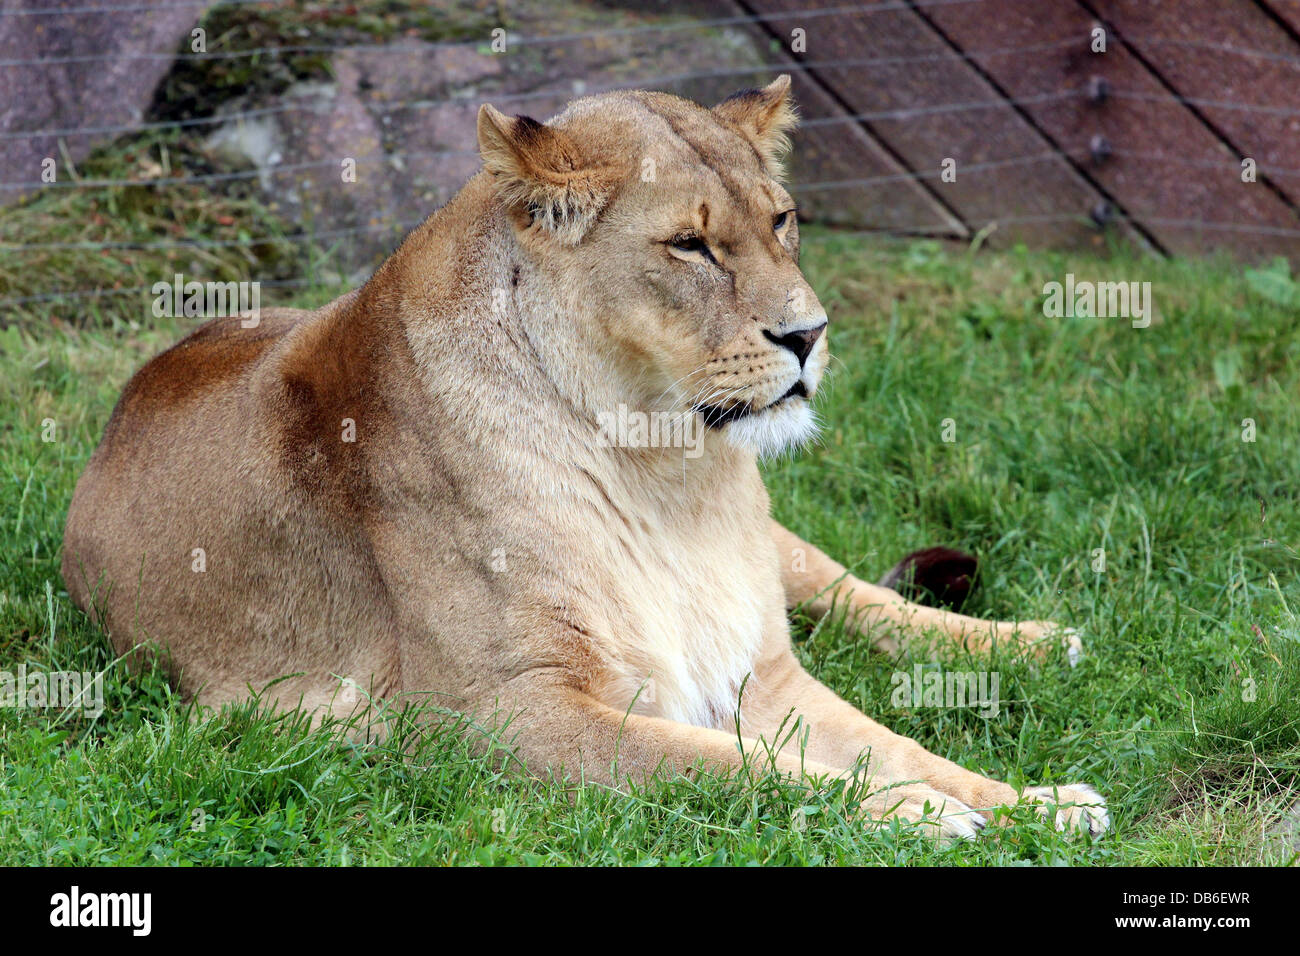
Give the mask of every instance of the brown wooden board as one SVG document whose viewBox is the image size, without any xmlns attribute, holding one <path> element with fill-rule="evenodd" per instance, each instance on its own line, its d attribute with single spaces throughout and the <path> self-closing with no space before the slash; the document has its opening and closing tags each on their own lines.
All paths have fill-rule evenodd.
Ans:
<svg viewBox="0 0 1300 956">
<path fill-rule="evenodd" d="M 1252 257 L 1298 248 L 1294 237 L 1245 232 L 1256 225 L 1285 230 L 1294 225 L 1288 205 L 1261 184 L 1242 184 L 1239 160 L 1195 115 L 1172 96 L 1129 50 L 1109 37 L 1105 53 L 1091 52 L 1094 15 L 1073 0 L 988 0 L 982 3 L 929 6 L 922 13 L 975 60 L 1066 153 L 1077 157 L 1097 184 L 1163 248 L 1178 253 L 1197 253 L 1224 248 Z M 1097 104 L 1088 97 L 1089 87 L 1097 79 L 1104 80 L 1112 95 Z M 1113 154 L 1099 161 L 1092 159 L 1094 137 L 1102 137 Z M 1179 225 L 1187 221 L 1228 224 L 1218 229 Z M 1035 99 L 1066 90 L 1064 99 Z M 990 56 L 977 51 L 1022 50 Z"/>
<path fill-rule="evenodd" d="M 1252 0 L 1189 3 L 1175 0 L 1096 0 L 1093 6 L 1167 83 L 1186 99 L 1245 156 L 1255 159 L 1260 173 L 1293 204 L 1300 200 L 1300 45 Z M 1240 166 L 1223 173 L 1240 181 Z M 1300 221 L 1291 216 L 1288 225 L 1300 230 Z"/>
<path fill-rule="evenodd" d="M 781 30 L 787 37 L 794 28 L 806 29 L 807 51 L 803 58 L 855 114 L 863 115 L 867 127 L 925 179 L 973 231 L 996 224 L 989 241 L 1025 240 L 1045 244 L 1080 245 L 1097 240 L 1086 218 L 1103 199 L 1020 114 L 1002 101 L 997 91 L 954 52 L 919 14 L 890 0 L 872 0 L 859 11 L 782 21 Z M 755 0 L 749 5 L 763 13 L 794 9 L 813 10 L 827 6 L 822 0 Z M 946 157 L 956 160 L 956 182 L 942 182 L 939 173 Z"/>
<path fill-rule="evenodd" d="M 1261 7 L 1270 12 L 1287 26 L 1293 35 L 1300 35 L 1300 0 L 1258 0 Z"/>
<path fill-rule="evenodd" d="M 1287 26 L 1300 23 L 1300 10 L 1292 0 L 1263 5 L 1241 0 L 1219 4 L 1172 4 L 1165 0 L 1136 4 L 1128 0 L 1102 0 L 1095 7 L 1178 93 L 1192 101 L 1192 105 L 1243 155 L 1255 159 L 1261 176 L 1294 207 L 1300 199 L 1300 44 Z M 1300 218 L 1293 217 L 1285 225 L 1300 232 Z"/>
<path fill-rule="evenodd" d="M 928 193 L 915 176 L 828 95 L 805 70 L 792 73 L 793 91 L 803 122 L 795 137 L 790 166 L 794 194 L 801 210 L 807 209 L 817 221 L 868 229 L 962 238 L 971 234 L 963 222 Z"/>
<path fill-rule="evenodd" d="M 785 72 L 792 76 L 792 90 L 803 122 L 793 137 L 793 150 L 788 163 L 791 191 L 799 205 L 801 217 L 818 222 L 863 229 L 963 238 L 970 234 L 962 222 L 931 195 L 894 156 L 854 120 L 775 37 L 780 34 L 785 21 L 771 20 L 771 31 L 763 20 L 734 24 L 748 36 L 770 65 L 765 71 L 736 76 L 702 77 L 675 85 L 673 91 L 704 103 L 716 102 L 741 87 L 760 85 Z M 735 0 L 691 4 L 691 12 L 704 20 L 746 18 L 747 11 Z"/>
</svg>

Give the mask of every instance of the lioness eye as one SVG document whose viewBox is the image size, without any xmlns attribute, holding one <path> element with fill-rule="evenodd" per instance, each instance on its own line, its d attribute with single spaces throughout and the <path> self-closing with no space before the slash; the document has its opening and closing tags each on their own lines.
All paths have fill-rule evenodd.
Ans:
<svg viewBox="0 0 1300 956">
<path fill-rule="evenodd" d="M 776 215 L 773 222 L 773 230 L 779 232 L 789 223 L 790 211 L 786 210 Z"/>
<path fill-rule="evenodd" d="M 669 244 L 674 248 L 680 251 L 688 253 L 693 253 L 708 254 L 708 250 L 707 246 L 701 237 L 697 235 L 682 235 L 670 240 Z"/>
<path fill-rule="evenodd" d="M 699 235 L 686 233 L 678 236 L 668 241 L 669 246 L 680 253 L 689 254 L 698 254 L 708 261 L 716 265 L 717 261 L 707 243 Z"/>
</svg>

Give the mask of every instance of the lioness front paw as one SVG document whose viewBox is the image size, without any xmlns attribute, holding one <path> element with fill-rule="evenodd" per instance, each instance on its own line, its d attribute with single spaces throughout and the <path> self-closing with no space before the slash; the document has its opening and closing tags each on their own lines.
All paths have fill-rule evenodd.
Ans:
<svg viewBox="0 0 1300 956">
<path fill-rule="evenodd" d="M 1082 655 L 1083 646 L 1079 631 L 1071 627 L 1066 627 L 1051 621 L 1025 621 L 1012 624 L 1004 624 L 1005 633 L 1015 634 L 1015 640 L 1023 647 L 1039 658 L 1046 657 L 1057 647 L 1064 647 L 1071 667 L 1076 666 Z"/>
<path fill-rule="evenodd" d="M 1092 786 L 1081 784 L 1055 787 L 1047 786 L 1028 788 L 1023 795 L 1031 801 L 1041 805 L 1040 811 L 1044 816 L 1053 818 L 1057 831 L 1086 831 L 1091 837 L 1099 836 L 1110 827 L 1111 821 L 1105 800 Z"/>
</svg>

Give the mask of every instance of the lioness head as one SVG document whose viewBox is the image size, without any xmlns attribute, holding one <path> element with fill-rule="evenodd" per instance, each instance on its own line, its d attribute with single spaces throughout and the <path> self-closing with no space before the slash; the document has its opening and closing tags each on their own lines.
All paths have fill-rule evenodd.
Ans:
<svg viewBox="0 0 1300 956">
<path fill-rule="evenodd" d="M 545 125 L 526 117 L 508 117 L 487 105 L 479 112 L 479 147 L 522 245 L 565 285 L 566 319 L 581 327 L 583 342 L 603 357 L 619 384 L 618 401 L 720 432 L 734 444 L 764 456 L 805 440 L 817 430 L 810 404 L 828 360 L 827 315 L 798 268 L 799 230 L 795 203 L 781 183 L 781 157 L 796 119 L 789 97 L 790 79 L 784 75 L 764 89 L 740 91 L 711 110 L 671 95 L 642 92 L 612 93 L 580 100 Z"/>
</svg>

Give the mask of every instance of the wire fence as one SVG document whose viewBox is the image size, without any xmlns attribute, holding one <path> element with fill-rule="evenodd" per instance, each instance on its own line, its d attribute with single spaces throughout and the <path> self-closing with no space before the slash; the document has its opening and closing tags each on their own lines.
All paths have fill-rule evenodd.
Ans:
<svg viewBox="0 0 1300 956">
<path fill-rule="evenodd" d="M 864 69 L 940 62 L 953 58 L 948 52 L 921 55 L 866 58 L 846 58 L 820 61 L 763 63 L 722 69 L 702 70 L 646 76 L 630 82 L 593 86 L 587 94 L 594 94 L 622 89 L 660 88 L 698 80 L 767 75 L 777 72 L 800 73 L 851 68 Z M 127 125 L 56 129 L 0 134 L 0 139 L 25 139 L 166 130 L 227 123 L 309 111 L 321 107 L 317 102 L 296 102 L 269 107 L 232 111 L 213 116 Z M 407 110 L 425 110 L 443 106 L 478 102 L 482 97 L 467 95 L 450 98 L 424 98 L 383 104 L 384 113 L 390 114 Z M 500 94 L 493 97 L 493 101 L 515 105 L 528 102 L 572 97 L 572 89 L 552 88 L 541 90 Z M 1062 50 L 1076 44 L 1076 40 L 1065 40 L 1029 48 L 1013 47 L 965 53 L 964 58 L 972 59 L 1022 53 L 1035 53 Z M 990 100 L 973 108 L 995 108 L 1002 100 Z"/>
<path fill-rule="evenodd" d="M 794 11 L 785 11 L 601 29 L 588 31 L 531 36 L 506 34 L 510 46 L 550 46 L 577 42 L 662 34 L 727 26 L 795 20 L 805 21 L 848 14 L 865 15 L 902 11 L 918 8 L 933 8 L 986 2 L 982 0 L 894 0 L 870 5 L 861 4 Z M 246 50 L 197 53 L 179 53 L 175 51 L 147 52 L 122 55 L 75 56 L 0 60 L 0 66 L 143 60 L 195 61 L 324 52 L 381 51 L 386 55 L 403 52 L 427 53 L 432 49 L 477 49 L 487 46 L 487 38 L 481 39 L 425 42 L 411 45 L 396 43 L 289 45 L 251 48 Z"/>
<path fill-rule="evenodd" d="M 1079 47 L 1078 37 L 1051 42 L 969 51 L 952 51 L 906 56 L 837 59 L 818 61 L 785 61 L 724 69 L 653 75 L 632 82 L 593 88 L 592 93 L 635 88 L 657 88 L 693 80 L 786 72 L 794 73 L 853 68 L 865 69 L 942 62 L 956 58 L 974 62 L 1012 55 L 1026 56 L 1050 53 Z M 190 128 L 196 126 L 217 125 L 313 110 L 313 103 L 297 102 L 281 105 L 226 112 L 219 115 L 143 123 L 0 132 L 0 140 L 88 136 Z M 1131 91 L 1113 91 L 1114 98 L 1174 103 L 1289 117 L 1300 117 L 1300 106 L 1286 107 Z M 1010 101 L 1002 99 L 976 104 L 936 104 L 929 112 L 963 111 L 968 108 L 995 108 L 1003 104 L 1021 105 L 1074 95 L 1075 91 L 1065 90 Z M 310 48 L 321 51 L 376 50 L 388 56 L 399 53 L 426 55 L 432 47 L 462 44 L 434 44 L 415 46 L 396 45 L 324 46 Z M 386 112 L 477 102 L 478 97 L 466 96 L 452 98 L 409 100 L 383 105 Z M 572 90 L 553 89 L 501 94 L 497 99 L 511 104 L 570 95 Z M 0 65 L 46 65 L 63 62 L 75 62 L 76 58 L 47 58 L 16 61 L 0 61 Z M 756 15 L 742 18 L 730 18 L 727 22 L 760 22 L 767 18 Z M 285 52 L 291 48 L 274 47 L 251 51 L 259 54 Z M 552 39 L 598 38 L 604 34 L 594 32 L 587 34 Z M 1259 51 L 1233 50 L 1241 55 L 1270 56 Z M 925 108 L 896 111 L 902 114 L 926 113 Z M 950 3 L 987 2 L 983 0 L 944 0 Z M 195 55 L 196 59 L 213 58 L 216 54 Z M 179 57 L 158 55 L 159 59 L 173 60 Z M 811 12 L 840 13 L 839 9 Z M 1295 57 L 1295 65 L 1300 69 L 1300 57 Z M 1163 42 L 1146 38 L 1145 43 Z M 1180 48 L 1192 45 L 1179 41 Z"/>
<path fill-rule="evenodd" d="M 1083 72 L 1063 88 L 1012 96 L 1002 89 L 989 65 L 1010 57 L 1061 57 L 1087 50 L 1086 35 L 967 49 L 951 44 L 927 52 L 818 59 L 784 50 L 766 62 L 643 76 L 617 83 L 593 84 L 587 93 L 634 88 L 676 88 L 687 83 L 790 73 L 831 94 L 835 111 L 805 119 L 800 129 L 831 134 L 841 128 L 879 141 L 897 169 L 887 173 L 805 180 L 794 185 L 795 196 L 852 195 L 909 183 L 919 188 L 936 209 L 931 221 L 909 224 L 891 220 L 845 231 L 850 235 L 878 234 L 971 236 L 991 225 L 1001 228 L 1077 224 L 1087 229 L 1121 225 L 1141 236 L 1180 234 L 1267 237 L 1291 247 L 1300 236 L 1300 220 L 1233 221 L 1229 218 L 1165 215 L 1116 198 L 1108 184 L 1105 164 L 1126 161 L 1134 168 L 1182 169 L 1207 181 L 1238 181 L 1252 150 L 1212 128 L 1215 149 L 1192 155 L 1172 144 L 1158 151 L 1108 143 L 1072 146 L 1058 141 L 1039 118 L 1059 108 L 1096 108 L 1100 102 L 1194 111 L 1203 126 L 1205 112 L 1240 114 L 1254 122 L 1295 124 L 1300 106 L 1198 95 L 1147 83 L 1146 89 L 1112 88 L 1102 94 Z M 923 166 L 892 146 L 891 129 L 1011 111 L 1038 135 L 1039 150 L 962 162 L 962 180 L 1006 189 L 1005 173 L 1045 165 L 1073 178 L 1097 196 L 1100 211 L 1023 212 L 1009 205 L 1006 214 L 975 222 L 948 204 L 939 188 L 945 172 L 936 161 Z M 165 251 L 315 247 L 356 237 L 392 234 L 417 226 L 421 218 L 384 221 L 354 227 L 222 237 L 200 235 L 152 239 L 132 237 L 0 242 L 10 268 L 0 268 L 0 286 L 23 293 L 0 297 L 0 309 L 24 309 L 41 304 L 146 293 L 150 286 L 43 289 L 30 293 L 32 277 L 21 263 L 56 253 L 157 253 Z M 878 3 L 688 19 L 534 36 L 506 33 L 507 48 L 545 49 L 624 38 L 666 37 L 687 44 L 690 31 L 723 27 L 745 29 L 773 41 L 774 24 L 890 14 L 910 18 L 987 0 L 888 0 Z M 339 166 L 338 159 L 275 163 L 256 168 L 127 177 L 82 176 L 67 162 L 67 181 L 0 181 L 0 201 L 61 193 L 93 193 L 111 197 L 132 189 L 216 188 L 243 182 L 280 188 L 302 175 Z M 65 64 L 162 60 L 189 62 L 281 57 L 301 53 L 395 57 L 424 55 L 437 48 L 482 50 L 486 39 L 410 43 L 313 43 L 188 53 L 162 51 L 0 59 L 0 70 L 43 68 Z M 326 99 L 306 97 L 287 102 L 177 119 L 0 131 L 0 141 L 57 141 L 66 155 L 65 141 L 203 129 L 331 108 Z M 837 93 L 843 76 L 865 85 L 904 69 L 951 68 L 956 64 L 984 83 L 988 97 L 859 110 Z M 511 109 L 572 98 L 571 86 L 370 103 L 366 107 L 384 117 L 486 101 Z M 1115 33 L 1114 41 L 1125 49 L 1191 51 L 1259 63 L 1276 70 L 1300 70 L 1300 56 L 1224 43 Z M 215 3 L 179 2 L 0 11 L 0 17 L 129 16 L 186 6 L 215 9 L 263 4 L 263 0 L 221 0 Z M 379 151 L 353 158 L 358 166 L 475 158 L 475 148 Z M 1300 169 L 1264 162 L 1258 172 L 1294 217 L 1293 189 L 1278 184 L 1300 176 Z M 268 288 L 292 290 L 319 284 L 315 277 L 264 280 Z"/>
</svg>

